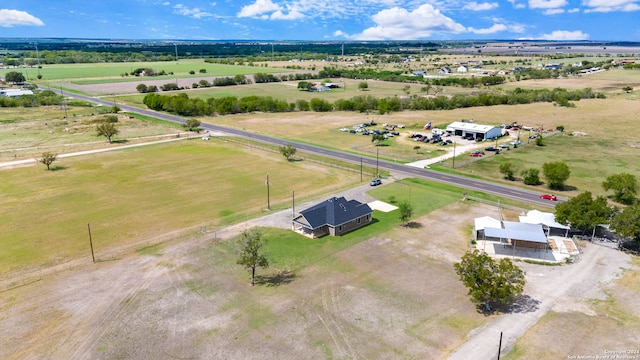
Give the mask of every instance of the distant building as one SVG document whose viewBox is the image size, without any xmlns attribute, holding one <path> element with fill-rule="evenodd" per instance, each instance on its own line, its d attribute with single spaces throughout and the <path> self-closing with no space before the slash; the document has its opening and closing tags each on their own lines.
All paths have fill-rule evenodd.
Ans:
<svg viewBox="0 0 640 360">
<path fill-rule="evenodd" d="M 34 95 L 33 91 L 32 90 L 18 89 L 3 89 L 5 90 L 0 90 L 0 96 L 9 97 L 17 97 L 25 95 Z"/>
<path fill-rule="evenodd" d="M 462 65 L 457 68 L 457 72 L 464 73 L 468 72 L 468 68 L 469 67 Z"/>
</svg>

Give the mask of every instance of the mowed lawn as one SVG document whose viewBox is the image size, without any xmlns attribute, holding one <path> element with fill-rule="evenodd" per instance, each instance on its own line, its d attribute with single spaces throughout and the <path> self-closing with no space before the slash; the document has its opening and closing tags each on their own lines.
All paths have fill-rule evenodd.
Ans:
<svg viewBox="0 0 640 360">
<path fill-rule="evenodd" d="M 3 205 L 3 215 L 0 219 L 0 271 L 4 273 L 46 267 L 80 257 L 89 255 L 87 223 L 91 224 L 94 247 L 99 257 L 102 250 L 136 241 L 157 237 L 172 231 L 191 228 L 196 232 L 201 225 L 214 230 L 220 225 L 238 221 L 263 213 L 267 206 L 267 191 L 264 180 L 269 173 L 271 206 L 276 209 L 289 207 L 291 200 L 291 191 L 295 191 L 297 201 L 301 201 L 359 183 L 359 174 L 323 167 L 304 161 L 288 162 L 279 154 L 269 153 L 227 144 L 221 138 L 206 142 L 194 140 L 160 145 L 156 145 L 81 157 L 59 159 L 54 165 L 55 171 L 46 171 L 41 163 L 22 168 L 0 170 L 0 201 Z"/>
</svg>

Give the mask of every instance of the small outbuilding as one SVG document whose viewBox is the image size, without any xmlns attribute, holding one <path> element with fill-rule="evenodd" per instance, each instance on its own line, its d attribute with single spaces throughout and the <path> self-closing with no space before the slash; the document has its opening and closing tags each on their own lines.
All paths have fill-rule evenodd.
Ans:
<svg viewBox="0 0 640 360">
<path fill-rule="evenodd" d="M 336 236 L 344 234 L 369 224 L 372 220 L 372 215 L 373 211 L 369 205 L 355 200 L 347 200 L 343 197 L 333 197 L 329 199 L 300 212 L 300 214 L 292 220 L 292 230 L 300 233 L 311 238 L 315 238 L 327 235 Z"/>
<path fill-rule="evenodd" d="M 3 89 L 5 90 L 0 90 L 0 96 L 9 97 L 17 97 L 25 95 L 34 95 L 33 91 L 32 90 L 20 89 Z"/>
</svg>

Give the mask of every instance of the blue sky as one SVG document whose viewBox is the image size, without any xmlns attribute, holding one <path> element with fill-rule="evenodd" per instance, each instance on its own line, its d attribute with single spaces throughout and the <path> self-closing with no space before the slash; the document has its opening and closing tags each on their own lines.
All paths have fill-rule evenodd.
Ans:
<svg viewBox="0 0 640 360">
<path fill-rule="evenodd" d="M 640 0 L 490 0 L 486 1 L 430 0 L 230 0 L 205 1 L 185 0 L 47 0 L 23 0 L 0 3 L 0 37 L 51 37 L 129 39 L 251 40 L 448 40 L 465 39 L 606 40 L 640 41 Z"/>
</svg>

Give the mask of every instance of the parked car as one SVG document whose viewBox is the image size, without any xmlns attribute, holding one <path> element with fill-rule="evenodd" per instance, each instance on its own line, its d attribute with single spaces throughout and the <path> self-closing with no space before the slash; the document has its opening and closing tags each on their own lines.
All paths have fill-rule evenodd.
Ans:
<svg viewBox="0 0 640 360">
<path fill-rule="evenodd" d="M 495 152 L 499 151 L 499 149 L 495 147 L 491 146 L 484 149 L 487 151 L 491 151 Z"/>
<path fill-rule="evenodd" d="M 482 154 L 480 153 L 474 152 L 470 154 L 470 156 L 475 157 L 482 157 Z"/>
<path fill-rule="evenodd" d="M 486 154 L 482 151 L 478 150 L 474 150 L 473 152 L 472 150 L 472 154 L 478 154 L 482 155 Z"/>
<path fill-rule="evenodd" d="M 452 144 L 452 140 L 448 139 L 444 141 L 447 142 L 445 143 Z"/>
<path fill-rule="evenodd" d="M 503 149 L 509 149 L 509 145 L 505 144 L 500 144 L 499 147 Z"/>
<path fill-rule="evenodd" d="M 370 186 L 375 186 L 380 185 L 382 184 L 381 179 L 377 178 L 374 179 L 370 181 Z"/>
<path fill-rule="evenodd" d="M 557 201 L 557 197 L 555 195 L 549 194 L 542 194 L 541 193 L 540 198 L 555 201 Z"/>
</svg>

